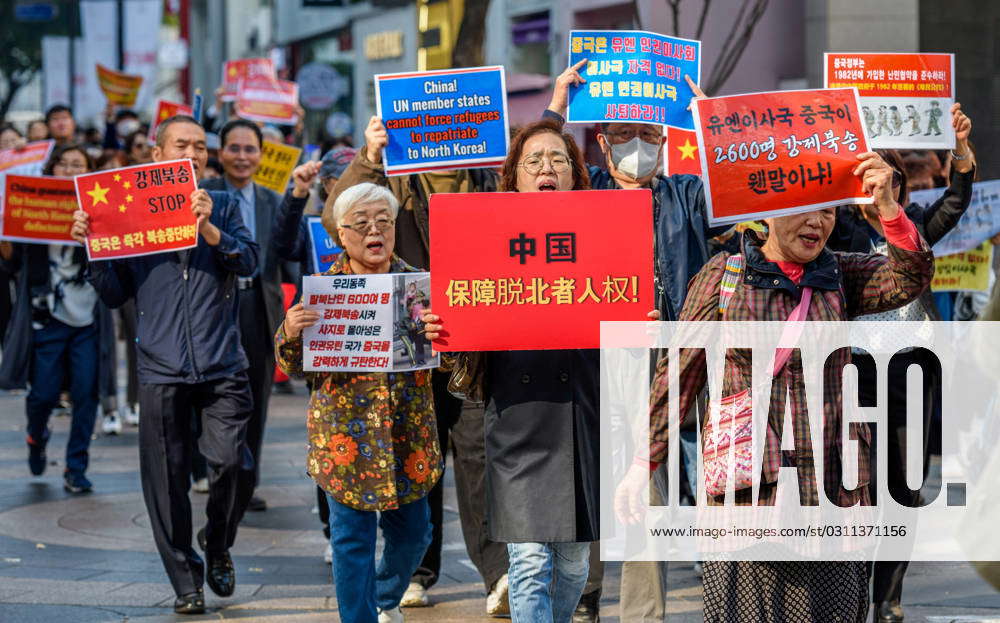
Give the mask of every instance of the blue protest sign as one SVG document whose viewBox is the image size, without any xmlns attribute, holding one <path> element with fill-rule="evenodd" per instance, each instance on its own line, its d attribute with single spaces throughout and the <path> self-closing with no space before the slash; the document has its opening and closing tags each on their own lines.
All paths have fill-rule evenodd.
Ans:
<svg viewBox="0 0 1000 623">
<path fill-rule="evenodd" d="M 449 169 L 500 166 L 506 157 L 509 138 L 506 93 L 503 66 L 375 75 L 377 111 L 388 133 L 388 146 L 382 151 L 386 175 L 399 175 Z"/>
<path fill-rule="evenodd" d="M 320 216 L 311 216 L 306 218 L 310 240 L 310 247 L 314 268 L 317 273 L 325 273 L 343 250 L 333 240 L 322 224 Z"/>
<path fill-rule="evenodd" d="M 643 31 L 573 31 L 569 38 L 569 66 L 586 59 L 587 63 L 579 72 L 588 82 L 570 88 L 567 121 L 585 123 L 626 122 L 654 123 L 687 130 L 694 130 L 692 114 L 688 107 L 694 94 L 683 77 L 688 75 L 696 84 L 700 82 L 700 42 Z"/>
</svg>

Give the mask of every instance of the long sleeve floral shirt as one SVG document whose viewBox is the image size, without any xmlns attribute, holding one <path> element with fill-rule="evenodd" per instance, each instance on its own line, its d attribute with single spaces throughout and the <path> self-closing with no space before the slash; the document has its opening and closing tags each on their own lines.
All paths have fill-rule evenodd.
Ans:
<svg viewBox="0 0 1000 623">
<path fill-rule="evenodd" d="M 441 477 L 443 470 L 432 396 L 431 369 L 403 373 L 303 372 L 303 337 L 289 338 L 281 325 L 275 336 L 277 365 L 289 375 L 309 377 L 312 383 L 307 419 L 308 445 L 307 470 L 317 484 L 341 504 L 360 510 L 377 511 L 390 510 L 424 497 Z M 351 274 L 348 257 L 344 254 L 324 275 Z M 394 256 L 389 272 L 413 272 L 417 270 Z"/>
</svg>

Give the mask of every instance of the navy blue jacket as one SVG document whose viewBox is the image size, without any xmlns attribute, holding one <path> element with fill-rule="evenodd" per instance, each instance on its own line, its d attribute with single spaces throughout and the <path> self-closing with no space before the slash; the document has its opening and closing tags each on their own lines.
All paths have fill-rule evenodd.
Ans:
<svg viewBox="0 0 1000 623">
<path fill-rule="evenodd" d="M 228 377 L 247 369 L 248 361 L 241 345 L 238 323 L 238 297 L 236 289 L 236 276 L 252 276 L 258 264 L 258 246 L 243 223 L 235 198 L 226 192 L 208 191 L 214 204 L 210 220 L 221 232 L 220 244 L 212 248 L 200 236 L 196 248 L 178 252 L 168 252 L 120 260 L 98 261 L 89 263 L 88 278 L 106 305 L 115 309 L 134 297 L 137 310 L 137 363 L 139 382 L 152 384 L 197 383 Z"/>
<path fill-rule="evenodd" d="M 291 189 L 286 192 L 279 205 L 273 232 L 273 243 L 278 256 L 283 259 L 302 263 L 304 275 L 311 275 L 318 272 L 313 260 L 307 221 L 303 214 L 309 196 L 301 198 L 294 197 Z"/>
</svg>

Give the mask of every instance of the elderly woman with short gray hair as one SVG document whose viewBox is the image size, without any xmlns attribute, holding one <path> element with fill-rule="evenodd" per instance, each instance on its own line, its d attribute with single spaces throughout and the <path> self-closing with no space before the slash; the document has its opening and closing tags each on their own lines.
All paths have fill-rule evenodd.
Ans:
<svg viewBox="0 0 1000 623">
<path fill-rule="evenodd" d="M 333 574 L 340 618 L 345 623 L 402 622 L 399 602 L 431 539 L 430 512 L 426 497 L 443 472 L 433 405 L 430 369 L 398 373 L 366 372 L 303 372 L 303 329 L 317 323 L 320 315 L 299 303 L 289 310 L 275 337 L 277 363 L 287 374 L 310 377 L 312 389 L 307 418 L 309 445 L 307 464 L 309 473 L 327 494 L 333 555 Z M 336 233 L 344 251 L 324 275 L 397 273 L 418 271 L 394 255 L 395 221 L 400 205 L 387 188 L 364 182 L 344 191 L 333 205 Z M 375 562 L 376 526 L 380 527 L 386 544 L 377 567 Z"/>
</svg>

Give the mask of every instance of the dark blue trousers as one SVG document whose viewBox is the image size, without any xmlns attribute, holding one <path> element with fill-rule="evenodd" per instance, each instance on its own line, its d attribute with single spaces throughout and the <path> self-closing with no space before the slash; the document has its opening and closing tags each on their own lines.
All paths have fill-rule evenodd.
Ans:
<svg viewBox="0 0 1000 623">
<path fill-rule="evenodd" d="M 42 328 L 34 331 L 29 394 L 26 399 L 27 431 L 34 441 L 47 441 L 49 435 L 48 420 L 58 401 L 64 378 L 68 374 L 70 393 L 73 406 L 71 428 L 66 450 L 66 471 L 83 474 L 88 467 L 90 442 L 97 413 L 98 400 L 98 333 L 96 323 L 81 327 L 72 327 L 53 318 Z"/>
</svg>

